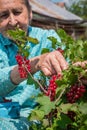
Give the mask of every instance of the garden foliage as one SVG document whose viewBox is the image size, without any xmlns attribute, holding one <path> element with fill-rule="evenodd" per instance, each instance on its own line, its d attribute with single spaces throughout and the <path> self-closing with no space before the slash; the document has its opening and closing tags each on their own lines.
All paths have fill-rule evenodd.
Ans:
<svg viewBox="0 0 87 130">
<path fill-rule="evenodd" d="M 82 62 L 86 60 L 87 58 L 87 41 L 79 40 L 81 39 L 75 40 L 70 36 L 63 30 L 60 29 L 56 31 L 58 35 L 59 35 L 61 39 L 61 43 L 57 41 L 58 40 L 54 37 L 48 37 L 48 39 L 52 41 L 52 46 L 54 50 L 59 50 L 63 55 L 69 63 L 69 67 L 65 70 L 61 73 L 63 74 L 54 75 L 51 77 L 46 77 L 41 71 L 40 75 L 40 79 L 36 80 L 30 72 L 30 68 L 29 67 L 29 72 L 26 65 L 24 61 L 27 61 L 28 55 L 29 57 L 29 46 L 27 47 L 26 41 L 29 40 L 33 44 L 37 44 L 38 40 L 33 38 L 27 37 L 23 31 L 18 29 L 14 30 L 16 31 L 10 30 L 8 33 L 12 39 L 16 42 L 19 49 L 18 55 L 19 53 L 23 58 L 24 59 L 21 63 L 21 67 L 24 68 L 28 75 L 27 76 L 27 84 L 35 83 L 36 87 L 41 89 L 41 93 L 36 98 L 37 105 L 35 109 L 33 110 L 32 111 L 28 118 L 32 125 L 31 124 L 30 130 L 86 130 L 87 128 L 87 89 L 86 85 L 83 84 L 82 79 L 87 79 L 87 75 L 86 68 L 87 70 L 87 65 L 83 66 L 84 67 L 74 65 L 75 62 Z M 42 53 L 44 53 L 49 52 L 48 48 L 43 48 Z M 30 97 L 33 98 L 35 97 Z"/>
</svg>

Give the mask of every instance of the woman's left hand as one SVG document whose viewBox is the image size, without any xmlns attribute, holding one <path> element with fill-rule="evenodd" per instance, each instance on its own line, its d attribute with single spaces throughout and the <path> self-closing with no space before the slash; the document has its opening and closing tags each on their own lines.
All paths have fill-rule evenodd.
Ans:
<svg viewBox="0 0 87 130">
<path fill-rule="evenodd" d="M 86 68 L 87 64 L 87 61 L 86 60 L 82 62 L 77 62 L 72 65 L 79 66 L 80 66 L 84 69 L 86 69 L 85 71 L 87 72 L 87 69 L 86 70 L 87 67 Z M 81 80 L 84 85 L 87 85 L 87 79 L 83 77 L 82 76 Z"/>
</svg>

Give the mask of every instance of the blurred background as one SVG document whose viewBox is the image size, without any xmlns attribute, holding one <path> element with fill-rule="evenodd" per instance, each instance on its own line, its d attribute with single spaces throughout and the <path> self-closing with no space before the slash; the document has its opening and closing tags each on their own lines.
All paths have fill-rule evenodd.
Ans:
<svg viewBox="0 0 87 130">
<path fill-rule="evenodd" d="M 30 0 L 30 3 L 32 7 L 33 14 L 33 18 L 31 24 L 31 25 L 39 27 L 46 29 L 56 29 L 61 28 L 63 29 L 75 39 L 79 39 L 77 38 L 83 39 L 87 39 L 87 0 Z"/>
</svg>

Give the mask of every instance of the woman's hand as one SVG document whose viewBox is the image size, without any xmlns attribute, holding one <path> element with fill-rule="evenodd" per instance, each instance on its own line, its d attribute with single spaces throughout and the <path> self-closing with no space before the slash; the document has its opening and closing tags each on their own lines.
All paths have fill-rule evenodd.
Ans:
<svg viewBox="0 0 87 130">
<path fill-rule="evenodd" d="M 38 66 L 39 70 L 43 71 L 43 72 L 46 76 L 50 76 L 55 74 L 59 74 L 60 73 L 61 75 L 62 70 L 66 69 L 68 66 L 68 64 L 61 53 L 58 51 L 54 51 L 49 53 L 44 54 L 39 57 L 40 58 L 38 64 Z"/>
<path fill-rule="evenodd" d="M 82 66 L 80 67 L 85 68 L 87 64 L 87 61 L 86 60 L 82 62 L 77 62 L 72 65 L 78 66 Z"/>
<path fill-rule="evenodd" d="M 77 62 L 72 65 L 79 66 L 80 66 L 84 69 L 86 69 L 85 71 L 87 72 L 87 69 L 86 70 L 87 67 L 86 68 L 87 64 L 87 61 L 82 61 L 84 62 Z M 84 85 L 87 85 L 87 79 L 83 77 L 82 76 L 81 80 Z"/>
<path fill-rule="evenodd" d="M 68 66 L 68 64 L 62 55 L 59 51 L 54 51 L 50 53 L 49 53 L 43 58 L 41 59 L 40 68 L 44 73 L 45 75 L 49 76 L 50 75 L 59 74 L 60 73 L 61 75 L 62 70 L 66 69 Z"/>
<path fill-rule="evenodd" d="M 35 57 L 30 59 L 31 73 L 32 74 L 40 70 L 47 76 L 50 76 L 56 74 L 61 74 L 62 70 L 67 69 L 68 65 L 68 64 L 62 55 L 59 51 L 54 51 L 49 53 L 48 53 Z M 20 75 L 18 69 L 18 65 L 16 65 L 11 72 L 11 76 L 10 74 L 11 79 L 14 84 L 18 84 L 24 80 L 26 79 L 24 78 L 20 78 Z"/>
</svg>

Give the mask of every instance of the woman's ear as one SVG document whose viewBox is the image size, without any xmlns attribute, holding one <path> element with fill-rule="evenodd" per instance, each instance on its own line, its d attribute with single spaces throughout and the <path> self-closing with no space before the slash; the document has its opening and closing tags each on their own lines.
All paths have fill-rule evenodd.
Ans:
<svg viewBox="0 0 87 130">
<path fill-rule="evenodd" d="M 29 17 L 29 26 L 31 23 L 33 15 L 31 10 Z"/>
<path fill-rule="evenodd" d="M 30 13 L 29 18 L 31 22 L 33 16 L 32 11 L 30 11 Z"/>
</svg>

